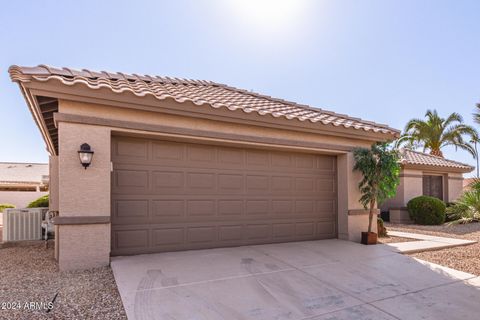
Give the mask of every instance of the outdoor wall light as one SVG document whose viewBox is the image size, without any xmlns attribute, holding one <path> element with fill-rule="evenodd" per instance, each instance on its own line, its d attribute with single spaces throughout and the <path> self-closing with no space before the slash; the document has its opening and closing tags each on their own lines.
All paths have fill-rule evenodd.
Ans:
<svg viewBox="0 0 480 320">
<path fill-rule="evenodd" d="M 91 163 L 93 157 L 94 151 L 92 151 L 90 145 L 86 143 L 84 143 L 80 146 L 80 150 L 78 152 L 80 160 L 80 162 L 85 169 L 86 170 L 87 168 Z"/>
</svg>

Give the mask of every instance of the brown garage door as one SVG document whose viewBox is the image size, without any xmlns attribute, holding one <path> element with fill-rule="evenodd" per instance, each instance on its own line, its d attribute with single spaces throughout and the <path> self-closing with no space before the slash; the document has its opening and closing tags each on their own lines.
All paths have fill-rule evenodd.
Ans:
<svg viewBox="0 0 480 320">
<path fill-rule="evenodd" d="M 113 176 L 112 181 L 112 255 L 131 254 L 278 242 L 332 238 L 336 236 L 336 158 L 332 156 L 185 143 L 139 138 L 113 136 L 112 143 Z"/>
</svg>

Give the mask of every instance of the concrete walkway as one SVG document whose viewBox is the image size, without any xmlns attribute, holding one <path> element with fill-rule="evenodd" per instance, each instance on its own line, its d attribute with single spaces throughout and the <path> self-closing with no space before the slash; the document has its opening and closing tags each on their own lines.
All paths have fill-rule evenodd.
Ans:
<svg viewBox="0 0 480 320">
<path fill-rule="evenodd" d="M 406 238 L 417 239 L 420 241 L 415 241 L 395 243 L 391 243 L 385 244 L 396 249 L 401 253 L 413 253 L 432 250 L 437 250 L 441 249 L 468 245 L 476 243 L 477 241 L 434 236 L 427 235 L 421 234 L 404 232 L 392 231 L 388 231 L 388 235 L 392 236 Z"/>
<path fill-rule="evenodd" d="M 366 246 L 342 240 L 313 241 L 177 252 L 112 258 L 111 266 L 129 319 L 190 319 L 203 320 L 246 319 L 309 320 L 424 319 L 478 319 L 480 295 L 480 278 L 464 273 L 399 254 L 395 248 L 386 245 Z"/>
</svg>

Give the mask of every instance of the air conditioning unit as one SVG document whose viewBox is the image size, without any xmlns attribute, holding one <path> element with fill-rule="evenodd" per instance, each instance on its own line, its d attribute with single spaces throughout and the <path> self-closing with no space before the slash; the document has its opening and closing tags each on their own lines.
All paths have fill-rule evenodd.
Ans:
<svg viewBox="0 0 480 320">
<path fill-rule="evenodd" d="M 42 229 L 41 224 L 44 216 L 48 208 L 32 208 L 30 209 L 5 209 L 3 213 L 3 242 L 33 240 L 42 240 Z"/>
</svg>

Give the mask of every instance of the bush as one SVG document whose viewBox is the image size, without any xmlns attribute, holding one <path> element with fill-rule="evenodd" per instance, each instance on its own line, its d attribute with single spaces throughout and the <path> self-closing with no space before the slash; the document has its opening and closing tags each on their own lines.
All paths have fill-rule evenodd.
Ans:
<svg viewBox="0 0 480 320">
<path fill-rule="evenodd" d="M 446 206 L 444 202 L 436 198 L 427 196 L 420 196 L 410 200 L 407 204 L 407 206 L 410 217 L 415 223 L 423 225 L 437 225 L 445 223 L 446 213 Z"/>
<path fill-rule="evenodd" d="M 49 207 L 49 195 L 45 195 L 31 202 L 27 207 L 28 208 L 34 208 L 45 207 Z"/>
<path fill-rule="evenodd" d="M 479 190 L 471 190 L 465 192 L 458 200 L 456 204 L 447 208 L 447 213 L 448 221 L 452 224 L 463 224 L 480 221 L 480 194 Z"/>
<path fill-rule="evenodd" d="M 15 208 L 15 206 L 11 204 L 6 204 L 6 203 L 4 204 L 0 204 L 0 212 L 3 212 L 5 208 L 6 209 L 11 208 Z"/>
<path fill-rule="evenodd" d="M 458 220 L 461 216 L 460 215 L 457 211 L 457 207 L 455 202 L 446 202 L 446 217 L 445 222 L 450 222 Z"/>
<path fill-rule="evenodd" d="M 377 220 L 377 232 L 379 237 L 386 237 L 387 235 L 387 230 L 385 226 L 384 227 L 384 222 L 382 218 L 378 217 Z"/>
</svg>

